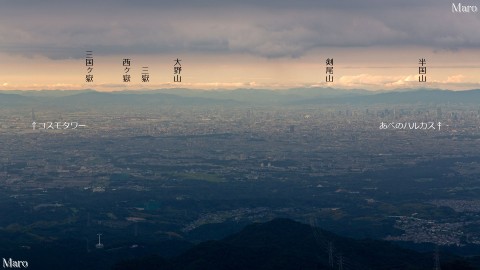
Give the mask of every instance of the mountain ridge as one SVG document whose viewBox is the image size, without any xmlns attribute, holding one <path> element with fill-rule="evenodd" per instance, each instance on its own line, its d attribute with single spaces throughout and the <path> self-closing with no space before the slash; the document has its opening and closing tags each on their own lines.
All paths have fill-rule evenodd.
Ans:
<svg viewBox="0 0 480 270">
<path fill-rule="evenodd" d="M 341 263 L 344 269 L 429 269 L 433 267 L 433 258 L 431 253 L 420 253 L 398 247 L 389 242 L 377 240 L 357 240 L 340 236 L 311 226 L 287 219 L 275 219 L 264 223 L 255 223 L 247 226 L 239 232 L 226 237 L 222 240 L 202 242 L 178 256 L 170 259 L 159 258 L 156 260 L 151 258 L 120 262 L 113 268 L 117 270 L 138 269 L 163 269 L 167 270 L 188 269 L 204 269 L 217 270 L 236 269 L 240 270 L 269 269 L 281 270 L 285 269 L 332 269 L 330 263 L 334 263 L 334 268 L 338 269 Z M 446 254 L 442 254 L 445 269 L 473 269 L 465 262 L 456 257 Z M 332 242 L 333 252 L 333 261 L 329 261 L 329 253 L 325 246 Z M 456 268 L 449 268 L 452 264 Z"/>
<path fill-rule="evenodd" d="M 344 91 L 331 88 L 297 88 L 299 89 L 276 90 L 254 89 L 241 89 L 225 91 L 199 91 L 188 89 L 171 89 L 106 92 L 100 92 L 91 90 L 77 91 L 71 94 L 60 91 L 56 93 L 33 94 L 29 92 L 22 94 L 15 92 L 0 92 L 0 105 L 5 107 L 20 106 L 62 106 L 77 107 L 86 106 L 90 107 L 107 106 L 149 106 L 162 105 L 185 106 L 226 105 L 268 106 L 273 105 L 291 106 L 343 104 L 362 105 L 371 104 L 480 104 L 480 89 L 461 91 L 430 89 L 420 89 L 408 91 L 368 92 L 361 90 Z"/>
</svg>

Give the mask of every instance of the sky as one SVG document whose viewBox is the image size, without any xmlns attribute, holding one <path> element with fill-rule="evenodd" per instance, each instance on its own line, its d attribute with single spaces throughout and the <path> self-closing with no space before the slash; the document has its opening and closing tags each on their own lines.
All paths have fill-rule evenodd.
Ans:
<svg viewBox="0 0 480 270">
<path fill-rule="evenodd" d="M 0 85 L 0 90 L 89 89 L 104 91 L 169 88 L 224 89 L 248 88 L 279 89 L 302 87 L 333 87 L 341 89 L 393 90 L 407 88 L 435 88 L 455 90 L 480 89 L 480 13 L 452 13 L 452 1 L 438 0 L 352 0 L 333 1 L 313 0 L 242 0 L 187 0 L 177 1 L 125 0 L 83 1 L 61 0 L 0 0 Z M 426 58 L 427 82 L 418 83 L 420 58 Z M 333 82 L 326 82 L 326 58 L 334 58 Z M 182 83 L 174 82 L 174 65 L 177 58 L 182 62 Z M 131 59 L 130 71 L 131 83 L 122 82 L 125 71 L 122 61 L 126 58 Z M 92 72 L 88 73 L 85 60 L 87 50 L 93 51 L 94 65 Z M 143 66 L 148 66 L 149 83 L 140 82 Z M 462 5 L 480 5 L 479 1 L 461 1 Z M 87 83 L 85 79 L 87 74 L 93 75 L 93 82 Z"/>
</svg>

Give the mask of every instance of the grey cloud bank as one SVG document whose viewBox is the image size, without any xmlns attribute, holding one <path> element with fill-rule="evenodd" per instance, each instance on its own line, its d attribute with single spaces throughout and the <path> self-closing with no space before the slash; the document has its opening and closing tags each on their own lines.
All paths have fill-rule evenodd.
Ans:
<svg viewBox="0 0 480 270">
<path fill-rule="evenodd" d="M 101 54 L 136 54 L 191 53 L 216 53 L 220 54 L 241 53 L 267 58 L 286 57 L 299 57 L 314 49 L 330 47 L 403 46 L 419 46 L 437 50 L 460 50 L 466 48 L 480 48 L 480 18 L 478 14 L 453 14 L 451 10 L 452 2 L 441 0 L 413 1 L 380 1 L 376 0 L 354 1 L 288 1 L 284 0 L 270 1 L 176 1 L 101 1 L 13 1 L 3 0 L 0 12 L 0 52 L 26 55 L 43 55 L 53 59 L 82 58 L 85 48 L 92 49 Z"/>
</svg>

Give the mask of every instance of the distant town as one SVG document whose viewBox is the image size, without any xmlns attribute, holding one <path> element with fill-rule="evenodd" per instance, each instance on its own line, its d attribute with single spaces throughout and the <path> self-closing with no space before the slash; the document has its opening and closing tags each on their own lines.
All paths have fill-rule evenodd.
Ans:
<svg viewBox="0 0 480 270">
<path fill-rule="evenodd" d="M 208 225 L 265 221 L 277 217 L 288 217 L 301 221 L 316 220 L 321 227 L 349 236 L 463 247 L 480 243 L 480 209 L 478 201 L 480 110 L 478 106 L 453 104 L 393 105 L 389 104 L 357 105 L 247 106 L 242 104 L 233 106 L 212 105 L 184 106 L 139 106 L 78 109 L 15 107 L 0 108 L 0 135 L 2 143 L 0 150 L 0 178 L 5 207 L 31 213 L 28 217 L 2 219 L 0 226 L 4 232 L 22 232 L 39 239 L 54 239 L 64 232 L 57 230 L 70 223 L 78 238 L 92 237 L 91 243 L 95 242 L 97 231 L 105 232 L 103 238 L 108 247 L 109 234 L 152 234 L 188 239 L 190 234 Z M 381 123 L 427 122 L 441 123 L 443 127 L 429 130 L 403 129 L 380 129 Z M 32 127 L 33 122 L 78 122 L 86 126 L 76 129 L 41 129 Z"/>
</svg>

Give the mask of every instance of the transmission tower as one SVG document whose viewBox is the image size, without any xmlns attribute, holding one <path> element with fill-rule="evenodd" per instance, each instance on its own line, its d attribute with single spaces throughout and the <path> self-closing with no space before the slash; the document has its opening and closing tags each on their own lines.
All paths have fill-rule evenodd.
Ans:
<svg viewBox="0 0 480 270">
<path fill-rule="evenodd" d="M 440 259 L 439 250 L 438 245 L 435 249 L 434 256 L 434 270 L 441 270 Z"/>
<path fill-rule="evenodd" d="M 333 252 L 334 248 L 333 247 L 333 242 L 329 242 L 328 249 L 329 261 L 329 265 L 332 270 L 334 266 Z"/>
<path fill-rule="evenodd" d="M 98 243 L 96 244 L 96 248 L 99 249 L 103 249 L 104 246 L 101 242 L 101 235 L 103 234 L 99 233 L 97 234 L 98 236 Z"/>
<path fill-rule="evenodd" d="M 338 260 L 339 270 L 343 270 L 343 256 L 341 253 L 338 258 Z"/>
</svg>

